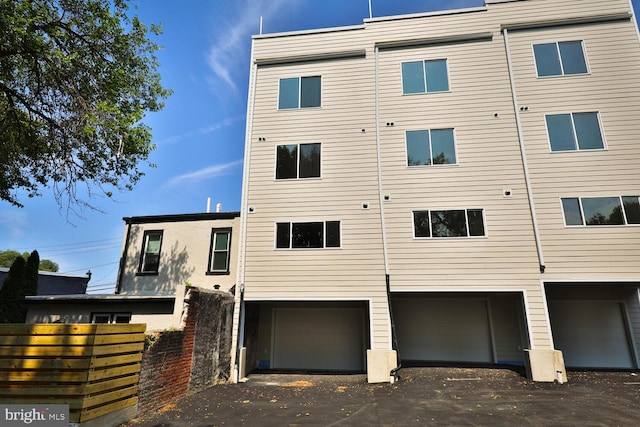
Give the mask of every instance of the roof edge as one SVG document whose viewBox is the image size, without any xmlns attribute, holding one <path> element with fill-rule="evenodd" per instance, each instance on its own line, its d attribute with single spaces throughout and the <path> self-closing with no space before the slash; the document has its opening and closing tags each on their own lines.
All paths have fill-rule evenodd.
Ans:
<svg viewBox="0 0 640 427">
<path fill-rule="evenodd" d="M 126 223 L 133 224 L 158 223 L 165 222 L 185 222 L 192 221 L 215 220 L 235 219 L 242 214 L 238 211 L 236 212 L 220 212 L 180 214 L 154 215 L 146 216 L 124 217 L 122 218 Z"/>
</svg>

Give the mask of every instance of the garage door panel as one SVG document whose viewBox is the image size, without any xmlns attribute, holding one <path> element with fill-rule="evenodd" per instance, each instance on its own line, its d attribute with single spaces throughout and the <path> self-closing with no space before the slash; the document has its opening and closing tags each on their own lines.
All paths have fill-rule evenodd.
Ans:
<svg viewBox="0 0 640 427">
<path fill-rule="evenodd" d="M 360 309 L 283 309 L 274 309 L 273 368 L 280 369 L 352 370 L 361 372 L 364 368 L 364 311 Z"/>
<path fill-rule="evenodd" d="M 398 298 L 393 303 L 394 317 L 399 349 L 401 357 L 406 360 L 472 362 L 490 363 L 493 359 L 492 354 L 489 322 L 486 301 L 482 300 L 454 300 L 450 299 Z"/>
<path fill-rule="evenodd" d="M 568 367 L 583 368 L 635 368 L 626 327 L 626 321 L 621 303 L 613 301 L 549 301 L 549 310 L 555 347 L 563 352 L 565 363 Z"/>
</svg>

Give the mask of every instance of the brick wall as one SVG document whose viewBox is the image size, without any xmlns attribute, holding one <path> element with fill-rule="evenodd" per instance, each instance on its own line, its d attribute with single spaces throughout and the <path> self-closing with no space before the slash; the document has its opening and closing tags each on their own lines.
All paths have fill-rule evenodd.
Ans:
<svg viewBox="0 0 640 427">
<path fill-rule="evenodd" d="M 230 358 L 232 318 L 234 300 L 232 295 L 224 292 L 204 290 L 192 287 L 188 302 L 188 309 L 183 330 L 162 331 L 149 337 L 150 344 L 143 354 L 139 386 L 138 415 L 143 415 L 154 409 L 161 407 L 191 392 L 199 391 L 218 383 L 228 381 L 230 373 Z"/>
</svg>

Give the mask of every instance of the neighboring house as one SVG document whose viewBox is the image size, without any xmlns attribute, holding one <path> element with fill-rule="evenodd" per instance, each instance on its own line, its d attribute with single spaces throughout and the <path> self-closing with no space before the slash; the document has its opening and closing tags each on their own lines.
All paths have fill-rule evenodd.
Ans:
<svg viewBox="0 0 640 427">
<path fill-rule="evenodd" d="M 184 301 L 189 286 L 233 292 L 235 283 L 237 240 L 233 233 L 238 227 L 240 212 L 235 212 L 146 216 L 122 218 L 126 222 L 121 262 L 115 294 L 107 295 L 96 294 L 28 297 L 29 309 L 27 323 L 48 322 L 79 323 L 147 323 L 147 330 L 159 330 L 174 327 L 180 327 L 185 306 Z"/>
<path fill-rule="evenodd" d="M 255 368 L 366 371 L 371 382 L 390 381 L 399 362 L 526 364 L 534 380 L 565 380 L 565 366 L 580 368 L 638 368 L 640 337 L 639 285 L 640 281 L 640 144 L 640 45 L 630 0 L 487 0 L 483 7 L 365 20 L 364 25 L 254 36 L 249 97 L 239 268 L 235 335 L 237 376 Z"/>
<path fill-rule="evenodd" d="M 91 277 L 91 271 L 84 275 L 73 275 L 53 272 L 39 271 L 38 286 L 37 295 L 56 295 L 79 294 L 84 294 L 86 290 Z M 9 268 L 0 268 L 0 289 L 9 272 Z"/>
</svg>

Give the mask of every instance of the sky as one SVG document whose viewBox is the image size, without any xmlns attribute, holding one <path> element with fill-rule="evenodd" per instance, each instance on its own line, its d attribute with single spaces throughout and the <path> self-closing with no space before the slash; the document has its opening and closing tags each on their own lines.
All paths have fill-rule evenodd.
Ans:
<svg viewBox="0 0 640 427">
<path fill-rule="evenodd" d="M 369 1 L 365 0 L 137 0 L 130 2 L 144 24 L 162 24 L 163 34 L 152 39 L 164 48 L 158 55 L 163 85 L 174 91 L 162 111 L 148 115 L 143 121 L 151 127 L 156 148 L 148 160 L 158 166 L 154 168 L 141 165 L 145 175 L 132 191 L 116 193 L 112 199 L 96 199 L 91 202 L 98 210 L 87 209 L 72 213 L 57 205 L 49 190 L 42 188 L 42 197 L 21 199 L 24 209 L 0 200 L 0 251 L 10 249 L 22 252 L 38 251 L 42 259 L 49 259 L 60 264 L 59 272 L 79 275 L 91 271 L 88 293 L 114 293 L 125 228 L 123 217 L 206 212 L 208 197 L 214 212 L 217 203 L 222 203 L 222 211 L 239 211 L 241 203 L 242 169 L 251 48 L 251 36 L 260 33 L 260 16 L 263 20 L 263 33 L 269 33 L 361 24 L 369 15 Z M 484 0 L 371 0 L 373 17 L 480 6 L 484 5 Z M 633 0 L 634 9 L 639 10 L 640 0 Z"/>
</svg>

